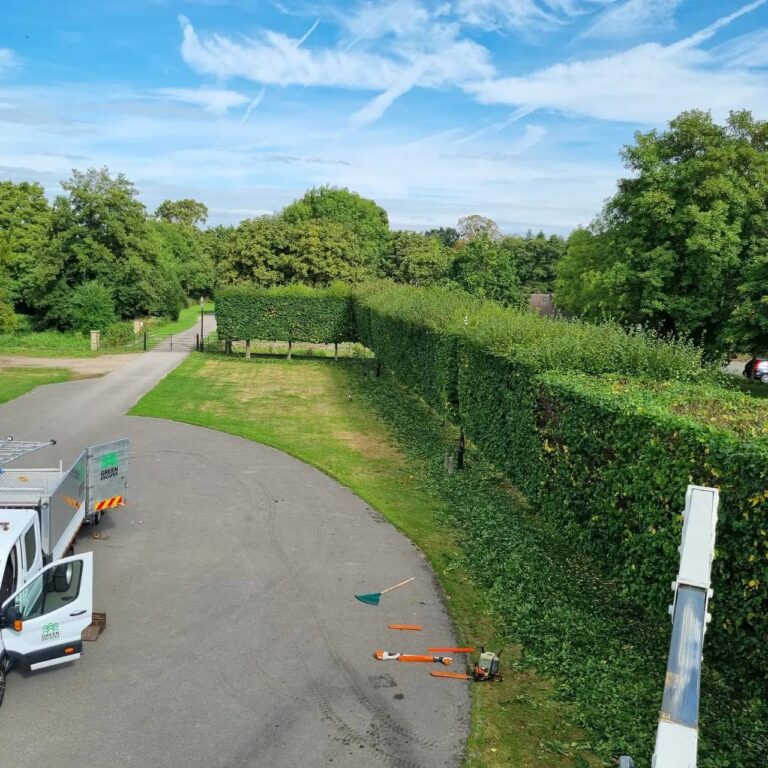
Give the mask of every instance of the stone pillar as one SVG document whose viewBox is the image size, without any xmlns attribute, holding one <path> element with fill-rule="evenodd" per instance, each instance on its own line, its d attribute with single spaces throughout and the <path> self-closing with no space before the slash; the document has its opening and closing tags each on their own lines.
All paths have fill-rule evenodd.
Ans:
<svg viewBox="0 0 768 768">
<path fill-rule="evenodd" d="M 90 330 L 90 345 L 91 351 L 98 351 L 100 344 L 100 338 L 101 332 L 98 330 Z"/>
</svg>

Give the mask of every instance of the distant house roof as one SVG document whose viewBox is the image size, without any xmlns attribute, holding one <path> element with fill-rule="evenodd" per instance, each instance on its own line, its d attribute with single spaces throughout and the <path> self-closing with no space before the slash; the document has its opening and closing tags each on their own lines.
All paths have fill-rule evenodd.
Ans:
<svg viewBox="0 0 768 768">
<path fill-rule="evenodd" d="M 529 305 L 531 309 L 543 315 L 554 315 L 556 311 L 553 300 L 553 293 L 534 293 L 529 295 Z"/>
</svg>

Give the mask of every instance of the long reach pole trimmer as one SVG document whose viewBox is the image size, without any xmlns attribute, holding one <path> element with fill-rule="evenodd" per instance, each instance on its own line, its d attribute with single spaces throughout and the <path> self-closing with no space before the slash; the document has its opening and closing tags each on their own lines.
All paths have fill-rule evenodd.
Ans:
<svg viewBox="0 0 768 768">
<path fill-rule="evenodd" d="M 711 617 L 708 611 L 711 592 L 711 569 L 714 553 L 719 501 L 719 491 L 714 488 L 690 485 L 687 490 L 678 576 L 672 585 L 674 596 L 669 612 L 672 618 L 672 633 L 661 710 L 657 729 L 655 749 L 652 760 L 652 768 L 697 768 L 699 698 L 702 666 L 702 654 L 706 629 Z M 630 757 L 624 756 L 620 760 L 620 768 L 634 768 L 634 763 Z"/>
</svg>

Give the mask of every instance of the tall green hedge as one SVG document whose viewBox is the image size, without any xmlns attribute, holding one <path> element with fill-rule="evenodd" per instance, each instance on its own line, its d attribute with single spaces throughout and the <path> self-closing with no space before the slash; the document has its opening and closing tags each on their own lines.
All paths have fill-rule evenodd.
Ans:
<svg viewBox="0 0 768 768">
<path fill-rule="evenodd" d="M 563 378 L 550 372 L 539 379 L 537 396 L 542 469 L 536 496 L 543 513 L 569 527 L 574 540 L 604 562 L 608 572 L 617 579 L 625 594 L 663 621 L 671 595 L 670 583 L 676 575 L 685 491 L 689 483 L 719 487 L 721 495 L 713 576 L 712 624 L 707 640 L 707 658 L 730 678 L 759 690 L 768 683 L 768 548 L 768 439 L 744 438 L 732 430 L 715 407 L 706 422 L 694 419 L 676 407 L 694 392 L 711 403 L 734 398 L 711 387 L 670 385 L 661 394 L 616 378 L 598 379 L 582 376 Z"/>
<path fill-rule="evenodd" d="M 357 336 L 353 320 L 351 293 L 349 289 L 338 284 L 325 289 L 313 289 L 300 285 L 266 289 L 246 287 L 223 289 L 217 292 L 216 303 L 217 332 L 220 339 L 233 340 L 303 341 L 314 343 L 332 343 L 357 340 Z"/>
<path fill-rule="evenodd" d="M 696 348 L 639 331 L 628 334 L 617 326 L 548 319 L 483 302 L 463 293 L 439 288 L 425 289 L 381 283 L 358 288 L 353 298 L 354 318 L 349 315 L 349 296 L 340 291 L 279 290 L 224 293 L 217 304 L 220 334 L 231 337 L 330 341 L 358 338 L 376 353 L 378 360 L 438 411 L 458 422 L 483 453 L 523 491 L 532 505 L 572 535 L 650 618 L 663 622 L 671 595 L 669 585 L 676 573 L 685 489 L 689 483 L 719 486 L 722 494 L 714 575 L 713 623 L 707 640 L 707 655 L 724 674 L 764 696 L 768 681 L 768 408 L 714 384 L 693 383 L 708 378 Z"/>
</svg>

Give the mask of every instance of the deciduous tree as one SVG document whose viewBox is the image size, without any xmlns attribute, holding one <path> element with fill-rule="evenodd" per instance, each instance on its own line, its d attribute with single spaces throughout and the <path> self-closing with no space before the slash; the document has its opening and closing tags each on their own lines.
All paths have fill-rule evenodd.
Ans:
<svg viewBox="0 0 768 768">
<path fill-rule="evenodd" d="M 382 264 L 382 274 L 398 282 L 416 285 L 427 285 L 439 282 L 447 276 L 453 256 L 437 237 L 408 231 L 396 231 L 391 233 L 389 254 Z"/>
<path fill-rule="evenodd" d="M 282 213 L 284 220 L 291 224 L 314 220 L 333 221 L 346 227 L 357 236 L 359 246 L 367 262 L 372 276 L 376 271 L 386 252 L 388 244 L 389 228 L 387 212 L 373 201 L 347 189 L 326 186 L 311 189 L 300 199 L 285 208 Z"/>
<path fill-rule="evenodd" d="M 458 250 L 452 268 L 452 277 L 455 282 L 467 291 L 481 297 L 494 300 L 509 306 L 524 306 L 528 299 L 521 289 L 516 268 L 511 256 L 500 247 L 499 243 L 486 234 L 480 234 L 462 245 Z"/>
<path fill-rule="evenodd" d="M 747 112 L 732 113 L 724 126 L 717 125 L 708 113 L 693 110 L 673 119 L 665 132 L 636 133 L 635 144 L 624 148 L 622 156 L 633 176 L 619 181 L 619 189 L 592 226 L 593 240 L 579 239 L 576 250 L 571 249 L 559 273 L 557 303 L 565 308 L 592 318 L 604 310 L 626 324 L 647 324 L 663 331 L 687 336 L 704 345 L 711 356 L 724 352 L 745 328 L 746 309 L 742 306 L 740 323 L 735 326 L 730 319 L 740 301 L 751 305 L 751 312 L 768 314 L 768 308 L 749 286 L 762 291 L 750 276 L 768 249 L 768 123 L 756 120 Z M 586 273 L 590 288 L 586 291 L 573 284 L 584 279 Z"/>
<path fill-rule="evenodd" d="M 208 215 L 208 209 L 206 205 L 193 199 L 184 199 L 176 201 L 166 200 L 158 206 L 155 212 L 155 217 L 159 220 L 174 224 L 182 224 L 190 226 L 198 226 L 203 224 L 207 221 Z"/>
</svg>

